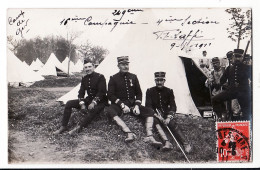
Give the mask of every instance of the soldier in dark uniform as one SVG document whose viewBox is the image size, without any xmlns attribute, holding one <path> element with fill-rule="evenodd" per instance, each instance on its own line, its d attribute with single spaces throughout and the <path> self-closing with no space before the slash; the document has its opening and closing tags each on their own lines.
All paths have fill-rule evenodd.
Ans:
<svg viewBox="0 0 260 170">
<path fill-rule="evenodd" d="M 81 110 L 81 111 L 84 115 L 84 117 L 81 121 L 78 126 L 69 132 L 69 134 L 72 134 L 76 132 L 79 132 L 82 128 L 90 123 L 104 108 L 107 103 L 106 91 L 106 82 L 105 77 L 101 74 L 97 73 L 94 71 L 95 67 L 93 62 L 89 61 L 84 61 L 84 68 L 87 74 L 82 78 L 81 83 L 80 89 L 78 93 L 78 99 L 68 101 L 65 106 L 65 108 L 62 120 L 62 125 L 60 129 L 54 132 L 54 134 L 59 134 L 67 130 L 67 125 L 69 121 L 72 112 L 72 108 L 82 109 Z M 85 98 L 84 99 L 85 93 L 87 93 L 87 97 Z"/>
<path fill-rule="evenodd" d="M 164 141 L 166 145 L 162 148 L 165 149 L 171 149 L 172 147 L 165 134 L 161 128 L 160 126 L 160 122 L 169 127 L 169 128 L 174 135 L 175 137 L 185 150 L 186 152 L 190 152 L 191 151 L 191 147 L 188 142 L 185 142 L 184 138 L 178 127 L 176 117 L 175 115 L 177 107 L 175 102 L 175 98 L 173 92 L 173 90 L 164 86 L 165 80 L 166 82 L 165 76 L 166 72 L 155 72 L 155 80 L 156 86 L 151 88 L 147 89 L 146 96 L 146 102 L 145 106 L 153 109 L 156 113 L 155 114 L 155 118 L 154 123 L 160 135 Z M 156 111 L 158 110 L 160 113 Z"/>
<path fill-rule="evenodd" d="M 105 113 L 117 123 L 127 135 L 126 142 L 133 141 L 136 137 L 134 133 L 130 130 L 123 120 L 119 117 L 124 113 L 131 113 L 135 115 L 139 115 L 142 118 L 146 119 L 146 130 L 147 136 L 144 140 L 156 146 L 162 146 L 162 142 L 158 142 L 154 139 L 152 131 L 153 121 L 154 120 L 153 115 L 154 114 L 153 110 L 145 107 L 141 105 L 142 97 L 142 92 L 140 86 L 139 81 L 136 75 L 129 72 L 129 60 L 128 56 L 117 57 L 118 63 L 119 71 L 120 72 L 112 76 L 111 75 L 108 85 L 108 98 L 111 102 L 111 105 L 105 109 Z"/>
<path fill-rule="evenodd" d="M 240 49 L 235 49 L 234 52 L 234 63 L 226 69 L 223 75 L 220 80 L 221 85 L 223 85 L 227 80 L 229 85 L 227 89 L 217 95 L 213 97 L 212 98 L 213 109 L 217 114 L 222 112 L 224 111 L 220 106 L 223 101 L 227 101 L 233 99 L 237 99 L 240 105 L 242 112 L 244 116 L 243 120 L 250 120 L 251 118 L 251 89 L 249 85 L 249 79 L 251 79 L 251 68 L 250 66 L 243 63 L 243 56 L 244 50 Z"/>
<path fill-rule="evenodd" d="M 220 93 L 221 93 L 222 89 L 220 83 L 220 79 L 224 73 L 225 69 L 225 68 L 220 66 L 220 59 L 217 57 L 213 57 L 211 61 L 212 64 L 214 69 L 211 73 L 205 84 L 206 84 L 206 87 L 211 87 L 211 95 L 214 96 Z M 222 115 L 217 115 L 219 121 L 220 120 L 226 120 L 228 116 L 226 112 L 223 112 Z M 224 102 L 222 102 L 223 111 L 224 109 L 225 111 L 226 106 Z"/>
</svg>

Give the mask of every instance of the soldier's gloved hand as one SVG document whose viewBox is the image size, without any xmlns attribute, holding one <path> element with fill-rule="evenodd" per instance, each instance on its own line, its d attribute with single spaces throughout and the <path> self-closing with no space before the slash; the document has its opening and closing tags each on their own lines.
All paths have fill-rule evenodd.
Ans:
<svg viewBox="0 0 260 170">
<path fill-rule="evenodd" d="M 135 105 L 134 110 L 133 108 L 133 112 L 135 115 L 139 115 L 140 114 L 140 110 L 138 105 Z"/>
<path fill-rule="evenodd" d="M 171 119 L 170 118 L 166 118 L 163 123 L 166 125 L 168 125 Z"/>
<path fill-rule="evenodd" d="M 95 105 L 95 103 L 91 102 L 93 103 L 89 104 L 88 109 L 90 110 L 94 109 Z"/>
<path fill-rule="evenodd" d="M 123 109 L 123 113 L 129 113 L 130 111 L 130 109 L 126 104 Z"/>
<path fill-rule="evenodd" d="M 82 101 L 79 103 L 81 110 L 85 110 L 86 108 L 85 103 Z"/>
</svg>

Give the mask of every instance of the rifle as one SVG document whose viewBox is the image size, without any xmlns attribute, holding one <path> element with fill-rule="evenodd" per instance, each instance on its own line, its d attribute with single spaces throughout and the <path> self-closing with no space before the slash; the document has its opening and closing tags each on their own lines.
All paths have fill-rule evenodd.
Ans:
<svg viewBox="0 0 260 170">
<path fill-rule="evenodd" d="M 243 59 L 245 57 L 250 43 L 251 39 L 250 37 L 250 39 L 247 43 L 246 47 L 243 54 Z"/>
<path fill-rule="evenodd" d="M 164 124 L 167 129 L 173 138 L 174 140 L 177 144 L 177 145 L 180 149 L 184 155 L 186 159 L 188 162 L 189 164 L 190 162 L 188 158 L 182 148 L 173 134 L 167 125 Z M 156 107 L 156 111 L 159 116 L 162 117 L 161 113 Z"/>
</svg>

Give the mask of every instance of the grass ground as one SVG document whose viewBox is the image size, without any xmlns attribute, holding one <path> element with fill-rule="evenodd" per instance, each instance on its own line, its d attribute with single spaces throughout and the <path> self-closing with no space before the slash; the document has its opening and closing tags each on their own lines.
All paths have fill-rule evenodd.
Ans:
<svg viewBox="0 0 260 170">
<path fill-rule="evenodd" d="M 8 91 L 9 133 L 9 163 L 37 163 L 112 163 L 170 163 L 181 163 L 185 161 L 185 158 L 173 140 L 174 150 L 167 152 L 162 152 L 159 148 L 155 148 L 144 142 L 145 132 L 143 122 L 135 117 L 127 115 L 122 116 L 128 126 L 137 134 L 137 139 L 131 143 L 124 143 L 125 135 L 114 122 L 109 121 L 103 113 L 94 120 L 94 122 L 87 126 L 81 133 L 71 136 L 67 132 L 53 137 L 52 133 L 59 128 L 63 112 L 64 106 L 61 106 L 56 100 L 67 92 L 70 88 L 64 88 L 65 84 L 70 87 L 77 85 L 80 81 L 80 76 L 72 78 L 60 78 L 50 77 L 31 87 L 25 87 L 13 88 L 9 87 Z M 216 143 L 215 128 L 215 124 L 212 120 L 178 114 L 178 123 L 183 132 L 192 145 L 193 151 L 187 155 L 191 162 L 212 162 L 216 160 L 216 154 L 215 147 Z M 77 110 L 74 110 L 68 126 L 70 129 L 74 127 L 80 117 Z M 155 139 L 160 140 L 158 134 L 155 134 Z M 67 82 L 62 84 L 61 82 Z"/>
</svg>

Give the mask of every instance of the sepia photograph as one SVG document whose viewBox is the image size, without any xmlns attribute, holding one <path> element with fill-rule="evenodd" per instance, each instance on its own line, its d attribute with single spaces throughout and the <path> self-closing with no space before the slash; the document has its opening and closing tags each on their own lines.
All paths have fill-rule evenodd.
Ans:
<svg viewBox="0 0 260 170">
<path fill-rule="evenodd" d="M 254 163 L 253 130 L 253 122 L 255 114 L 253 110 L 253 83 L 258 80 L 253 79 L 253 16 L 251 7 L 241 7 L 232 6 L 217 8 L 69 8 L 7 8 L 6 13 L 6 57 L 8 117 L 8 165 L 39 164 L 176 164 L 218 164 L 239 163 L 243 165 Z"/>
</svg>

